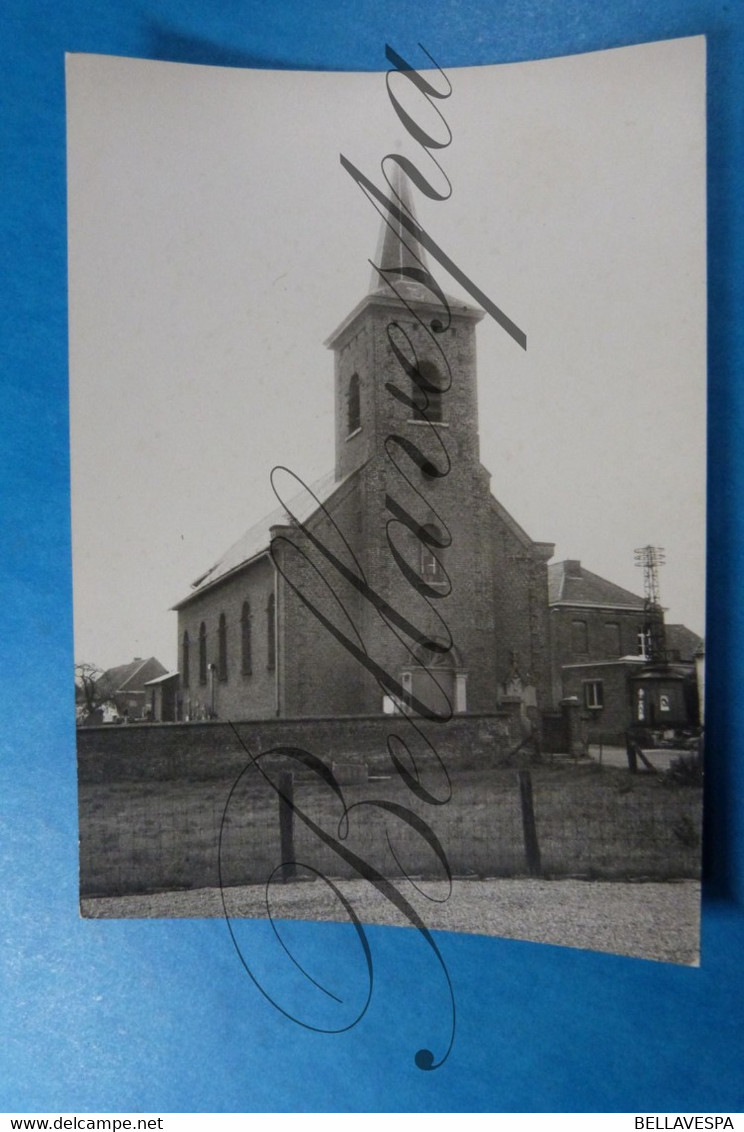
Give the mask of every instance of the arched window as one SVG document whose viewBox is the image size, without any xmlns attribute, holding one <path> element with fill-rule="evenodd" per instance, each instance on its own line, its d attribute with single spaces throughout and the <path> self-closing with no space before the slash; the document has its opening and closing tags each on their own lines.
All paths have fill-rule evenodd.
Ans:
<svg viewBox="0 0 744 1132">
<path fill-rule="evenodd" d="M 218 632 L 218 678 L 223 681 L 227 679 L 228 672 L 227 655 L 227 635 L 226 618 L 224 612 L 220 614 Z"/>
<path fill-rule="evenodd" d="M 428 421 L 434 423 L 442 422 L 443 416 L 442 394 L 444 381 L 436 365 L 428 360 L 418 364 L 418 371 L 425 384 L 423 388 L 414 382 L 414 392 L 413 397 L 416 407 L 413 412 L 414 419 Z"/>
<path fill-rule="evenodd" d="M 273 592 L 268 599 L 266 612 L 267 622 L 267 669 L 272 672 L 275 668 L 276 662 L 276 637 L 275 614 L 275 598 Z"/>
<path fill-rule="evenodd" d="M 243 675 L 251 675 L 252 669 L 251 615 L 250 603 L 246 601 L 242 604 L 241 621 L 241 670 Z"/>
<path fill-rule="evenodd" d="M 201 622 L 199 630 L 199 680 L 200 684 L 206 684 L 207 680 L 207 646 L 206 627 L 204 622 Z"/>
<path fill-rule="evenodd" d="M 448 584 L 448 580 L 438 555 L 442 553 L 438 546 L 442 541 L 442 535 L 438 528 L 431 524 L 427 524 L 422 529 L 420 545 L 420 576 L 427 584 L 436 586 Z M 436 545 L 437 553 L 432 547 Z"/>
<path fill-rule="evenodd" d="M 347 435 L 349 436 L 361 428 L 360 382 L 358 374 L 354 373 L 350 379 L 348 387 L 347 404 Z"/>
<path fill-rule="evenodd" d="M 182 643 L 181 687 L 188 687 L 190 679 L 189 664 L 190 664 L 189 651 L 189 636 L 188 631 L 184 631 Z"/>
</svg>

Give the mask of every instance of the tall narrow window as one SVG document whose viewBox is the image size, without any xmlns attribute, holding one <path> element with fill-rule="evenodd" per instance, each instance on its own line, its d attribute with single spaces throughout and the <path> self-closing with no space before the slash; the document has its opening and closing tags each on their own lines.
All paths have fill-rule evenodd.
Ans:
<svg viewBox="0 0 744 1132">
<path fill-rule="evenodd" d="M 241 670 L 244 675 L 251 675 L 252 669 L 251 615 L 250 603 L 246 601 L 243 603 L 241 615 Z"/>
<path fill-rule="evenodd" d="M 275 598 L 273 592 L 268 598 L 266 614 L 267 620 L 267 667 L 269 671 L 274 671 L 276 662 L 276 637 L 275 614 Z"/>
<path fill-rule="evenodd" d="M 204 622 L 201 622 L 199 630 L 199 680 L 200 684 L 206 684 L 207 680 L 207 646 L 206 627 Z"/>
<path fill-rule="evenodd" d="M 190 675 L 189 669 L 190 665 L 189 648 L 189 636 L 188 631 L 184 631 L 182 644 L 181 687 L 189 687 Z"/>
<path fill-rule="evenodd" d="M 351 435 L 361 428 L 360 380 L 357 373 L 354 373 L 349 381 L 347 403 L 347 435 Z"/>
<path fill-rule="evenodd" d="M 588 634 L 587 623 L 582 620 L 574 620 L 571 625 L 572 647 L 572 651 L 577 654 L 588 654 L 589 650 L 588 643 Z"/>
<path fill-rule="evenodd" d="M 227 630 L 225 613 L 221 613 L 219 618 L 218 639 L 218 678 L 223 681 L 227 679 L 228 672 L 227 653 Z"/>
<path fill-rule="evenodd" d="M 604 627 L 605 633 L 606 651 L 609 656 L 619 656 L 621 652 L 621 643 L 620 624 L 616 622 L 606 622 Z"/>
<path fill-rule="evenodd" d="M 443 422 L 443 414 L 442 396 L 443 388 L 443 380 L 438 369 L 432 362 L 424 361 L 418 365 L 418 370 L 426 385 L 423 389 L 415 383 L 413 397 L 416 407 L 413 414 L 415 420 L 427 420 L 433 423 Z"/>
<path fill-rule="evenodd" d="M 437 555 L 431 545 L 432 542 L 438 544 L 442 542 L 442 534 L 436 526 L 427 523 L 422 529 L 422 533 L 425 537 L 420 540 L 420 574 L 423 580 L 431 585 L 440 586 L 448 584 L 447 576 Z"/>
</svg>

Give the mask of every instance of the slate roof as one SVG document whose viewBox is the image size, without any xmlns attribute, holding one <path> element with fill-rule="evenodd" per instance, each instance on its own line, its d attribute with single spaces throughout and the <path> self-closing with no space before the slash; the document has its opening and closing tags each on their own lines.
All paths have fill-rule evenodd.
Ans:
<svg viewBox="0 0 744 1132">
<path fill-rule="evenodd" d="M 282 505 L 251 526 L 235 543 L 234 542 L 212 566 L 192 583 L 192 592 L 171 608 L 179 610 L 197 595 L 205 591 L 217 582 L 268 551 L 271 539 L 271 527 L 290 525 L 293 521 L 288 512 Z M 334 473 L 330 472 L 308 486 L 310 491 L 301 491 L 287 501 L 296 520 L 305 523 L 318 509 L 319 504 L 327 504 L 336 491 L 354 476 L 355 472 L 341 480 L 336 480 Z"/>
<path fill-rule="evenodd" d="M 668 653 L 678 654 L 679 661 L 691 663 L 703 643 L 703 639 L 697 634 L 682 624 L 670 624 L 665 627 L 666 646 Z"/>
<path fill-rule="evenodd" d="M 162 675 L 150 680 L 146 681 L 145 687 L 148 687 L 165 683 L 169 681 L 177 680 L 179 676 L 179 672 L 167 672 Z"/>
<path fill-rule="evenodd" d="M 167 672 L 166 668 L 154 657 L 147 658 L 136 658 L 127 664 L 113 667 L 105 671 L 99 679 L 98 683 L 110 689 L 112 694 L 137 692 L 143 690 L 144 683 Z"/>
<path fill-rule="evenodd" d="M 401 217 L 389 211 L 382 216 L 374 263 L 379 270 L 372 268 L 370 284 L 370 294 L 384 295 L 388 300 L 393 293 L 387 279 L 392 283 L 397 293 L 404 299 L 430 303 L 438 301 L 430 289 L 409 272 L 430 272 L 427 254 L 416 235 L 409 230 L 402 221 L 403 214 L 407 213 L 415 225 L 420 226 L 411 196 L 409 179 L 396 164 L 392 177 L 393 205 L 401 210 Z M 479 318 L 483 318 L 484 312 L 448 295 L 444 296 L 450 306 L 460 311 L 466 309 Z"/>
<path fill-rule="evenodd" d="M 548 565 L 549 604 L 554 605 L 559 603 L 586 606 L 611 606 L 634 609 L 642 609 L 644 605 L 644 598 L 627 590 L 587 570 L 575 559 Z"/>
</svg>

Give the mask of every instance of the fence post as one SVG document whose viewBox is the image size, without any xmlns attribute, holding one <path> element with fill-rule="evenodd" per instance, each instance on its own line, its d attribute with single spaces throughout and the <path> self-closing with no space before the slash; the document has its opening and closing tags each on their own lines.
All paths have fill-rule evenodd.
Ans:
<svg viewBox="0 0 744 1132">
<path fill-rule="evenodd" d="M 541 876 L 542 872 L 539 845 L 537 835 L 534 807 L 531 773 L 527 769 L 518 771 L 520 798 L 527 868 L 530 876 Z"/>
<path fill-rule="evenodd" d="M 626 736 L 626 748 L 629 770 L 632 774 L 637 772 L 637 747 L 632 737 L 628 733 Z"/>
<path fill-rule="evenodd" d="M 282 881 L 286 882 L 296 876 L 296 870 L 294 846 L 294 818 L 292 806 L 293 798 L 293 776 L 291 772 L 284 771 L 279 774 L 279 823 L 280 831 L 281 871 Z"/>
</svg>

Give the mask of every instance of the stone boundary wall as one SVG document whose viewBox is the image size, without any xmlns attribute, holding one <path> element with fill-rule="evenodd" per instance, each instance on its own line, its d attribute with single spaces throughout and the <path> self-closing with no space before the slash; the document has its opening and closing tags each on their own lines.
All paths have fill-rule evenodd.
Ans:
<svg viewBox="0 0 744 1132">
<path fill-rule="evenodd" d="M 78 776 L 81 784 L 130 779 L 169 780 L 173 779 L 202 780 L 236 777 L 249 758 L 229 724 L 222 721 L 183 723 L 108 725 L 77 729 Z M 242 741 L 253 755 L 281 746 L 301 747 L 322 758 L 328 764 L 366 765 L 370 772 L 395 773 L 387 748 L 388 737 L 396 735 L 409 745 L 417 758 L 431 759 L 425 744 L 402 716 L 255 720 L 235 723 Z M 510 750 L 510 721 L 506 713 L 480 716 L 455 717 L 445 724 L 416 720 L 447 767 L 496 765 Z"/>
</svg>

